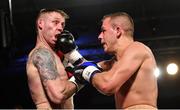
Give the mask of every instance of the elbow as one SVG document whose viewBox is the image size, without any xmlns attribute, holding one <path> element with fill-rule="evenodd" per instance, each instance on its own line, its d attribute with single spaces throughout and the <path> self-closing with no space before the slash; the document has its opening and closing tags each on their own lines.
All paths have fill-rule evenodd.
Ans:
<svg viewBox="0 0 180 110">
<path fill-rule="evenodd" d="M 50 96 L 50 100 L 54 103 L 58 104 L 64 102 L 65 100 L 65 96 L 62 94 L 56 94 L 58 95 L 54 95 Z"/>
<path fill-rule="evenodd" d="M 58 92 L 52 91 L 54 92 L 48 92 L 49 99 L 54 103 L 58 104 L 64 102 L 66 98 L 65 99 L 65 95 L 57 91 Z"/>
<path fill-rule="evenodd" d="M 107 84 L 104 84 L 100 85 L 97 87 L 100 92 L 105 95 L 109 96 L 113 95 L 116 91 L 116 89 L 111 86 L 113 85 Z"/>
<path fill-rule="evenodd" d="M 52 82 L 47 84 L 45 90 L 46 88 L 46 92 L 49 100 L 54 103 L 57 104 L 63 103 L 67 98 L 66 94 L 65 93 L 65 88 L 66 90 L 65 85 L 59 86 L 54 85 L 54 83 Z"/>
</svg>

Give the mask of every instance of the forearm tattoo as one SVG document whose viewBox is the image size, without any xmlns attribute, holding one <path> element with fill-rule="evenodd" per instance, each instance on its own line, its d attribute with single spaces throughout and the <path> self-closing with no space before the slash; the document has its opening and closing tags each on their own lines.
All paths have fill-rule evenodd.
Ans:
<svg viewBox="0 0 180 110">
<path fill-rule="evenodd" d="M 37 68 L 40 74 L 40 76 L 42 80 L 42 81 L 53 80 L 57 78 L 58 76 L 57 68 L 56 65 L 55 58 L 50 51 L 44 48 L 40 48 L 36 50 L 32 53 L 31 58 L 33 63 Z"/>
</svg>

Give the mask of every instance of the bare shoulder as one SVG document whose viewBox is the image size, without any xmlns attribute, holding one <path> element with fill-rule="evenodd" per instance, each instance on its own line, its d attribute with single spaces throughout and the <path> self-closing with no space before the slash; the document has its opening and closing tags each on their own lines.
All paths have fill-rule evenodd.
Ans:
<svg viewBox="0 0 180 110">
<path fill-rule="evenodd" d="M 119 58 L 124 59 L 131 60 L 135 59 L 133 60 L 144 61 L 146 59 L 150 59 L 148 58 L 153 59 L 154 59 L 154 56 L 150 48 L 144 44 L 140 42 L 134 41 L 136 42 L 131 43 L 126 49 L 123 53 L 122 55 L 123 56 Z"/>
<path fill-rule="evenodd" d="M 30 54 L 28 60 L 29 58 L 29 62 L 31 62 L 31 63 L 38 71 L 41 77 L 47 80 L 48 79 L 56 79 L 57 75 L 58 77 L 58 73 L 57 71 L 55 57 L 51 51 L 45 48 L 37 48 L 33 50 Z"/>
<path fill-rule="evenodd" d="M 136 41 L 131 45 L 130 46 L 129 50 L 133 52 L 141 54 L 152 54 L 152 52 L 150 48 L 146 45 L 141 42 Z M 132 51 L 132 50 L 133 50 L 134 51 Z"/>
<path fill-rule="evenodd" d="M 47 49 L 45 48 L 36 48 L 34 49 L 30 52 L 30 53 L 28 57 L 28 61 L 32 62 L 34 64 L 41 63 L 37 61 L 39 61 L 43 60 L 47 61 L 48 60 L 44 60 L 49 58 L 52 59 L 53 57 L 52 53 Z"/>
</svg>

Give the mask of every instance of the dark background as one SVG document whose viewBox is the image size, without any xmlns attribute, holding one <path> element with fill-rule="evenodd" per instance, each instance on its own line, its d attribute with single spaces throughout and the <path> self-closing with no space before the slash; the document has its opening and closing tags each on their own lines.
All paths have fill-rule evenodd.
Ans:
<svg viewBox="0 0 180 110">
<path fill-rule="evenodd" d="M 162 71 L 162 73 L 158 79 L 159 96 L 158 99 L 158 108 L 180 108 L 180 86 L 179 88 L 180 80 L 179 72 L 174 76 L 170 76 L 166 74 L 165 69 L 166 65 L 170 62 L 175 62 L 179 65 L 180 61 L 179 55 L 180 53 L 180 0 L 15 0 L 11 2 L 7 0 L 1 0 L 0 7 L 0 108 L 35 108 L 34 107 L 28 88 L 25 66 L 28 54 L 35 45 L 36 40 L 35 25 L 35 18 L 38 12 L 42 8 L 56 8 L 61 9 L 68 13 L 70 17 L 66 25 L 66 29 L 72 32 L 74 35 L 81 54 L 89 60 L 99 61 L 105 59 L 109 59 L 110 57 L 104 53 L 97 38 L 100 28 L 100 21 L 103 15 L 111 13 L 111 12 L 124 11 L 128 13 L 133 17 L 135 24 L 135 40 L 139 40 L 149 46 L 152 50 L 155 56 L 158 65 Z M 94 89 L 91 85 L 88 85 L 80 91 L 74 98 L 75 108 L 115 108 L 114 103 L 113 96 L 104 96 Z"/>
</svg>

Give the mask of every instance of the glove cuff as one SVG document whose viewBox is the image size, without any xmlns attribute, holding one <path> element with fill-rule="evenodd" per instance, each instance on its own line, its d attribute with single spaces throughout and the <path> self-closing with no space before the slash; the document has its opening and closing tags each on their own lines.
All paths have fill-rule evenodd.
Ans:
<svg viewBox="0 0 180 110">
<path fill-rule="evenodd" d="M 76 86 L 76 93 L 84 87 L 84 85 L 77 82 L 74 76 L 73 76 L 68 80 L 71 82 L 75 84 Z"/>
<path fill-rule="evenodd" d="M 82 55 L 75 49 L 71 51 L 72 52 L 67 53 L 64 55 L 66 59 L 68 59 L 70 63 L 74 65 L 74 66 L 82 63 L 84 59 Z"/>
<path fill-rule="evenodd" d="M 92 79 L 92 78 L 96 73 L 100 72 L 100 70 L 94 66 L 89 66 L 87 67 L 83 70 L 82 77 L 87 81 L 91 83 Z"/>
</svg>

